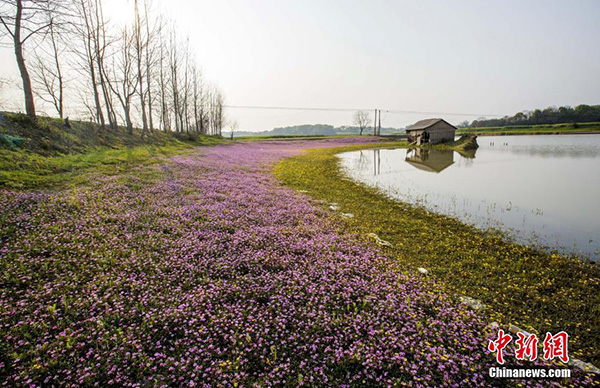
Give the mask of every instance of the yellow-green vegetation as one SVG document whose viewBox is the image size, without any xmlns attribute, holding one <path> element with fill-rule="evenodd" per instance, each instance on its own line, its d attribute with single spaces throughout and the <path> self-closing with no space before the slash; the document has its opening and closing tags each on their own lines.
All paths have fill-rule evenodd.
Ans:
<svg viewBox="0 0 600 388">
<path fill-rule="evenodd" d="M 469 296 L 483 301 L 487 306 L 486 313 L 490 321 L 497 321 L 504 325 L 512 324 L 542 335 L 547 331 L 554 333 L 564 330 L 570 335 L 569 344 L 572 356 L 594 363 L 600 363 L 600 289 L 600 268 L 575 258 L 541 251 L 532 247 L 511 242 L 498 232 L 478 230 L 457 220 L 391 199 L 375 189 L 348 179 L 341 170 L 336 154 L 342 152 L 377 147 L 377 145 L 359 145 L 341 148 L 313 150 L 281 162 L 274 169 L 276 176 L 287 185 L 297 189 L 308 190 L 309 195 L 317 199 L 338 203 L 341 211 L 353 213 L 355 217 L 347 220 L 349 227 L 362 234 L 373 233 L 392 243 L 392 248 L 383 248 L 410 270 L 423 267 L 451 293 L 457 296 Z M 402 145 L 387 143 L 385 147 Z"/>
<path fill-rule="evenodd" d="M 419 146 L 413 145 L 409 146 L 412 147 L 431 148 L 441 150 L 447 150 L 459 152 L 461 155 L 472 158 L 474 157 L 474 151 L 479 147 L 476 140 L 477 135 L 466 134 L 461 136 L 458 140 L 449 143 L 431 144 L 427 143 Z"/>
<path fill-rule="evenodd" d="M 16 151 L 0 150 L 0 187 L 15 189 L 32 189 L 44 187 L 51 187 L 68 184 L 82 184 L 87 178 L 87 173 L 91 171 L 102 174 L 117 174 L 127 171 L 134 166 L 154 163 L 160 160 L 159 158 L 179 153 L 192 148 L 186 143 L 181 142 L 163 146 L 148 146 L 127 147 L 116 149 L 102 148 L 82 154 L 69 154 L 57 156 L 44 156 L 28 151 Z"/>
<path fill-rule="evenodd" d="M 457 134 L 495 135 L 515 135 L 538 134 L 568 134 L 591 133 L 600 133 L 600 123 L 594 122 L 588 123 L 568 123 L 558 124 L 506 126 L 500 127 L 483 127 L 461 128 L 457 130 Z"/>
<path fill-rule="evenodd" d="M 18 139 L 19 145 L 6 144 L 0 145 L 0 188 L 19 189 L 35 189 L 70 184 L 81 184 L 88 178 L 89 172 L 104 174 L 119 174 L 136 166 L 155 163 L 165 157 L 190 150 L 195 146 L 220 144 L 224 141 L 214 137 L 184 134 L 174 135 L 159 131 L 151 131 L 143 135 L 137 129 L 130 135 L 122 126 L 116 129 L 102 128 L 94 124 L 85 122 L 73 122 L 67 128 L 62 120 L 41 117 L 35 122 L 25 115 L 5 113 L 0 116 L 0 134 L 5 139 Z"/>
</svg>

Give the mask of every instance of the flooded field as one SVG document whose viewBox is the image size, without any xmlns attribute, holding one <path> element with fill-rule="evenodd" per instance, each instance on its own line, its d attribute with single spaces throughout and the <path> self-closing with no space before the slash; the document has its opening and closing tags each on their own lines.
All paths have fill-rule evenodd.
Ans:
<svg viewBox="0 0 600 388">
<path fill-rule="evenodd" d="M 462 154 L 452 151 L 426 150 L 417 149 L 371 150 L 344 153 L 339 155 L 343 167 L 352 178 L 383 190 L 387 194 L 400 200 L 423 206 L 429 210 L 455 217 L 481 228 L 496 228 L 506 232 L 520 242 L 555 249 L 565 253 L 573 253 L 598 261 L 600 257 L 600 152 L 600 135 L 566 135 L 562 136 L 531 136 L 479 137 L 479 150 L 470 154 Z"/>
</svg>

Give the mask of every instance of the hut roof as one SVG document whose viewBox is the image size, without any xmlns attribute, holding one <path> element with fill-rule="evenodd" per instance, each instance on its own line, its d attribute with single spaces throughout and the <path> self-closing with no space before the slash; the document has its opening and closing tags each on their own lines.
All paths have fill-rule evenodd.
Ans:
<svg viewBox="0 0 600 388">
<path fill-rule="evenodd" d="M 407 158 L 406 162 L 418 169 L 429 172 L 439 173 L 454 163 L 453 161 L 447 162 L 429 162 L 429 163 L 421 161 L 413 160 L 408 160 Z"/>
<path fill-rule="evenodd" d="M 407 126 L 407 131 L 416 130 L 421 130 L 426 129 L 441 121 L 445 122 L 448 125 L 456 129 L 455 127 L 446 121 L 440 118 L 430 118 L 432 119 L 427 119 L 421 120 L 412 125 L 408 127 Z"/>
<path fill-rule="evenodd" d="M 414 167 L 421 170 L 429 172 L 439 173 L 453 164 L 454 164 L 454 151 L 446 150 L 427 149 L 423 150 L 417 148 L 415 149 L 410 149 L 407 154 L 405 161 Z"/>
</svg>

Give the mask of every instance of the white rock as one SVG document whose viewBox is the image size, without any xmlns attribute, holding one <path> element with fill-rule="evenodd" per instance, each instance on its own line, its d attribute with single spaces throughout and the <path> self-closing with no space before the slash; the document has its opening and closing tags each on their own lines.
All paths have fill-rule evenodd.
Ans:
<svg viewBox="0 0 600 388">
<path fill-rule="evenodd" d="M 418 270 L 420 273 L 425 275 L 429 274 L 429 271 L 427 269 L 420 267 L 419 266 Z"/>
<path fill-rule="evenodd" d="M 520 332 L 527 336 L 529 336 L 532 334 L 528 332 L 515 325 L 511 324 L 509 326 L 509 331 L 515 334 L 519 333 Z"/>
<path fill-rule="evenodd" d="M 368 232 L 367 237 L 374 240 L 378 245 L 388 247 L 392 247 L 392 244 L 389 242 L 382 239 L 374 233 L 369 233 Z"/>
<path fill-rule="evenodd" d="M 339 210 L 339 206 L 335 205 L 331 205 L 330 204 L 329 209 L 333 211 L 337 211 Z"/>
<path fill-rule="evenodd" d="M 587 372 L 596 374 L 600 374 L 600 369 L 592 364 L 584 362 L 584 361 L 573 358 L 570 358 L 568 365 L 582 370 Z"/>
<path fill-rule="evenodd" d="M 485 309 L 486 307 L 484 303 L 479 300 L 466 296 L 460 296 L 459 299 L 461 303 L 471 308 L 476 311 L 481 311 Z"/>
<path fill-rule="evenodd" d="M 345 218 L 354 218 L 354 214 L 352 213 L 342 213 L 341 216 Z"/>
</svg>

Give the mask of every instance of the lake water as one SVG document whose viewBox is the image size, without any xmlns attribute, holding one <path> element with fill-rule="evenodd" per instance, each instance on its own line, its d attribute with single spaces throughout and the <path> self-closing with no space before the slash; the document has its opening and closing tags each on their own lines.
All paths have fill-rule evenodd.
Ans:
<svg viewBox="0 0 600 388">
<path fill-rule="evenodd" d="M 600 135 L 561 135 L 537 136 L 505 136 L 481 137 L 477 139 L 480 147 L 475 153 L 461 155 L 455 151 L 391 149 L 357 151 L 340 154 L 341 163 L 347 174 L 354 179 L 379 188 L 392 197 L 403 201 L 422 206 L 432 211 L 452 216 L 483 229 L 496 228 L 506 232 L 518 241 L 558 250 L 564 253 L 574 253 L 596 261 L 600 260 Z"/>
</svg>

